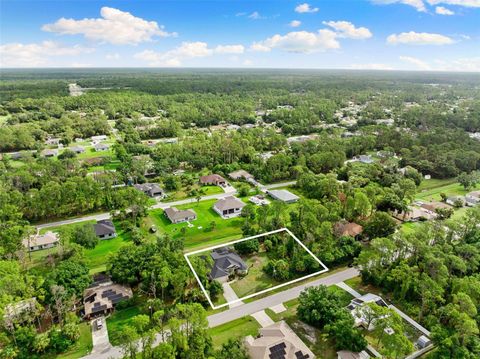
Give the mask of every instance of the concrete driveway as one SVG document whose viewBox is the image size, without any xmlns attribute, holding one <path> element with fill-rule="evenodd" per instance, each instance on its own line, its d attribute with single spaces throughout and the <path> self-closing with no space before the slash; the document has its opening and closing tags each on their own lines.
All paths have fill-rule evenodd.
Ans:
<svg viewBox="0 0 480 359">
<path fill-rule="evenodd" d="M 109 341 L 108 332 L 106 321 L 105 317 L 97 318 L 102 320 L 103 324 L 102 328 L 98 329 L 96 323 L 97 319 L 91 320 L 92 339 L 92 343 L 93 347 L 92 350 L 92 354 L 97 354 L 110 351 L 111 345 Z"/>
</svg>

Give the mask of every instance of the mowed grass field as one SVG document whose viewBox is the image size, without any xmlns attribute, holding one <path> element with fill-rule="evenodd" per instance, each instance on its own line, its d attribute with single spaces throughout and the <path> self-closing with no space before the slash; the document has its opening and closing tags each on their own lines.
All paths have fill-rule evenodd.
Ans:
<svg viewBox="0 0 480 359">
<path fill-rule="evenodd" d="M 212 336 L 213 346 L 218 349 L 225 343 L 230 339 L 243 338 L 249 335 L 256 336 L 260 328 L 260 324 L 251 316 L 247 316 L 239 319 L 234 320 L 222 325 L 212 328 L 208 329 L 209 334 Z"/>
<path fill-rule="evenodd" d="M 179 206 L 175 208 L 182 209 L 191 209 L 195 211 L 198 218 L 190 223 L 194 226 L 189 227 L 187 223 L 172 224 L 164 214 L 164 210 L 160 209 L 150 211 L 149 215 L 145 220 L 145 226 L 155 225 L 160 233 L 165 233 L 175 238 L 185 237 L 185 249 L 191 249 L 211 246 L 233 239 L 237 239 L 242 237 L 242 232 L 241 227 L 244 219 L 240 217 L 228 219 L 224 219 L 213 210 L 213 206 L 216 200 L 207 200 Z M 212 228 L 212 222 L 216 225 Z"/>
</svg>

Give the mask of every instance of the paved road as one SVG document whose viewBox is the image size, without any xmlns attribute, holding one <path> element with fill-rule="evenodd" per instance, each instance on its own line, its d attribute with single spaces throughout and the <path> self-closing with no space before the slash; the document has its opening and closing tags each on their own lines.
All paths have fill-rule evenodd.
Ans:
<svg viewBox="0 0 480 359">
<path fill-rule="evenodd" d="M 312 286 L 325 285 L 329 286 L 357 276 L 359 275 L 359 271 L 355 268 L 349 268 L 344 270 L 319 279 L 284 291 L 234 308 L 209 316 L 208 318 L 209 327 L 214 327 L 248 315 L 256 313 L 265 309 L 293 299 L 297 298 L 304 289 Z M 118 347 L 111 347 L 99 353 L 92 353 L 82 358 L 84 359 L 110 359 L 123 358 L 122 348 Z M 154 346 L 158 345 L 162 340 L 158 333 L 155 339 Z"/>
<path fill-rule="evenodd" d="M 349 268 L 344 270 L 316 280 L 283 291 L 245 304 L 241 306 L 237 307 L 212 315 L 208 317 L 209 326 L 212 327 L 218 326 L 226 323 L 274 306 L 288 301 L 297 298 L 303 290 L 309 287 L 321 285 L 332 285 L 357 276 L 359 275 L 359 271 L 355 268 Z"/>
<path fill-rule="evenodd" d="M 110 218 L 110 213 L 106 212 L 91 215 L 53 222 L 42 224 L 35 226 L 39 229 L 59 226 L 62 225 L 82 222 L 92 220 L 102 220 Z M 159 202 L 150 207 L 153 209 L 164 209 L 173 206 L 177 206 L 187 204 L 194 204 L 198 201 L 194 198 L 190 198 L 186 199 L 172 202 Z M 232 187 L 227 187 L 224 193 L 222 193 L 204 196 L 199 200 L 202 201 L 215 199 L 219 199 L 233 195 L 234 195 L 238 192 Z M 288 182 L 278 183 L 264 186 L 265 189 L 269 189 L 288 186 L 296 183 L 296 181 L 290 181 Z"/>
</svg>

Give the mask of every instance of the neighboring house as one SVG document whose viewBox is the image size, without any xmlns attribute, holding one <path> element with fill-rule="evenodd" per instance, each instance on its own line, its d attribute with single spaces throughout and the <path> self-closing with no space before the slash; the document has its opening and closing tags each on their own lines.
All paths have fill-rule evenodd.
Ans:
<svg viewBox="0 0 480 359">
<path fill-rule="evenodd" d="M 210 185 L 225 186 L 227 182 L 226 181 L 223 177 L 217 174 L 210 174 L 212 175 L 202 176 L 200 178 L 200 183 L 203 185 Z"/>
<path fill-rule="evenodd" d="M 104 141 L 108 139 L 107 135 L 96 135 L 98 136 L 93 136 L 91 137 L 91 141 L 96 142 Z"/>
<path fill-rule="evenodd" d="M 95 150 L 96 151 L 98 152 L 103 151 L 107 151 L 109 149 L 109 145 L 102 143 L 97 143 L 93 146 Z"/>
<path fill-rule="evenodd" d="M 368 323 L 368 313 L 367 311 L 372 309 L 364 305 L 371 303 L 374 303 L 382 307 L 389 307 L 387 303 L 379 296 L 371 293 L 369 293 L 360 297 L 352 299 L 350 303 L 347 307 L 353 317 L 355 321 L 355 326 L 361 326 L 368 330 L 371 330 L 375 327 L 373 322 Z"/>
<path fill-rule="evenodd" d="M 353 352 L 345 350 L 343 350 L 337 352 L 337 359 L 368 359 L 372 357 L 365 351 L 366 350 L 359 352 Z"/>
<path fill-rule="evenodd" d="M 356 223 L 343 220 L 336 223 L 335 224 L 333 230 L 336 236 L 339 237 L 344 237 L 348 236 L 351 237 L 356 238 L 362 234 L 363 232 L 363 227 L 360 225 Z"/>
<path fill-rule="evenodd" d="M 231 178 L 234 180 L 239 180 L 243 179 L 246 180 L 253 179 L 254 177 L 254 176 L 244 170 L 239 170 L 230 173 L 229 176 Z"/>
<path fill-rule="evenodd" d="M 59 138 L 48 138 L 45 142 L 44 141 L 45 145 L 53 146 L 57 146 L 61 143 L 61 139 Z"/>
<path fill-rule="evenodd" d="M 179 210 L 175 207 L 172 207 L 165 209 L 164 212 L 167 218 L 174 224 L 179 223 L 190 221 L 197 219 L 197 215 L 194 211 L 190 209 L 186 210 Z"/>
<path fill-rule="evenodd" d="M 444 209 L 449 209 L 452 207 L 442 202 L 431 201 L 433 202 L 422 203 L 420 206 L 420 207 L 425 209 L 433 213 L 436 213 L 436 210 L 439 209 L 443 208 Z"/>
<path fill-rule="evenodd" d="M 466 202 L 465 197 L 461 196 L 451 196 L 446 199 L 446 203 L 449 205 L 453 206 L 457 206 L 457 204 L 460 204 L 460 208 L 464 206 Z"/>
<path fill-rule="evenodd" d="M 467 206 L 474 206 L 480 203 L 480 191 L 475 191 L 468 193 L 465 197 L 466 202 Z"/>
<path fill-rule="evenodd" d="M 267 191 L 267 194 L 271 196 L 273 199 L 281 201 L 288 204 L 297 202 L 300 198 L 296 195 L 287 190 L 269 190 L 271 191 Z"/>
<path fill-rule="evenodd" d="M 59 242 L 59 238 L 58 234 L 50 231 L 49 231 L 42 235 L 39 234 L 30 236 L 30 237 L 23 240 L 23 244 L 25 248 L 29 251 L 34 251 L 51 248 L 56 246 Z"/>
<path fill-rule="evenodd" d="M 244 275 L 248 273 L 248 268 L 246 264 L 240 256 L 234 252 L 225 247 L 213 250 L 210 255 L 213 260 L 213 264 L 210 272 L 209 277 L 212 280 L 216 280 L 220 282 L 227 282 L 230 276 L 237 275 Z"/>
<path fill-rule="evenodd" d="M 133 295 L 132 290 L 127 286 L 116 284 L 109 280 L 93 283 L 90 287 L 85 290 L 83 295 L 84 311 L 84 318 L 87 319 L 94 317 L 111 313 L 116 305 L 121 302 L 130 299 Z"/>
<path fill-rule="evenodd" d="M 404 213 L 397 212 L 393 212 L 393 217 L 399 220 L 406 222 L 412 222 L 425 221 L 432 220 L 436 218 L 436 214 L 430 211 L 423 208 L 413 207 L 409 207 L 408 211 Z"/>
<path fill-rule="evenodd" d="M 58 155 L 58 150 L 56 149 L 45 149 L 41 152 L 41 156 L 48 158 L 54 157 Z"/>
<path fill-rule="evenodd" d="M 165 196 L 165 192 L 163 190 L 158 184 L 154 183 L 145 183 L 141 184 L 135 184 L 134 187 L 138 190 L 153 198 L 156 197 L 163 197 Z"/>
<path fill-rule="evenodd" d="M 110 239 L 116 237 L 117 235 L 114 224 L 111 220 L 101 220 L 94 224 L 94 229 L 96 234 L 99 239 Z"/>
<path fill-rule="evenodd" d="M 258 194 L 260 195 L 251 196 L 249 199 L 249 201 L 257 205 L 262 205 L 260 206 L 267 205 L 271 202 L 264 197 L 265 196 Z"/>
<path fill-rule="evenodd" d="M 251 358 L 254 359 L 313 359 L 316 357 L 312 352 L 286 323 L 285 321 L 280 321 L 268 326 L 260 329 L 258 338 L 247 336 L 245 339 L 245 344 Z"/>
<path fill-rule="evenodd" d="M 5 306 L 4 310 L 4 314 L 2 320 L 5 324 L 13 322 L 22 323 L 34 317 L 35 312 L 37 312 L 37 301 L 35 297 L 34 297 L 17 302 L 9 304 Z"/>
<path fill-rule="evenodd" d="M 80 154 L 85 152 L 85 148 L 81 146 L 73 146 L 68 149 L 75 153 Z"/>
<path fill-rule="evenodd" d="M 418 349 L 423 349 L 431 345 L 432 345 L 432 341 L 426 336 L 425 335 L 421 335 L 418 339 L 416 343 L 416 345 Z"/>
<path fill-rule="evenodd" d="M 361 155 L 357 157 L 356 156 L 356 160 L 363 163 L 368 164 L 373 163 L 374 161 L 370 155 Z"/>
<path fill-rule="evenodd" d="M 215 203 L 213 208 L 218 214 L 224 218 L 230 218 L 238 216 L 241 214 L 243 208 L 247 205 L 237 198 L 233 196 L 228 196 L 220 199 Z"/>
</svg>

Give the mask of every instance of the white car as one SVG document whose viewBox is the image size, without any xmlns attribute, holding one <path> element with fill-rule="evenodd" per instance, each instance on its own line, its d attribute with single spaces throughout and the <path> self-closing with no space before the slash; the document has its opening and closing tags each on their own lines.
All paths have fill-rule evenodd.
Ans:
<svg viewBox="0 0 480 359">
<path fill-rule="evenodd" d="M 102 318 L 98 318 L 96 321 L 96 326 L 97 330 L 101 329 L 103 326 L 103 322 Z"/>
</svg>

